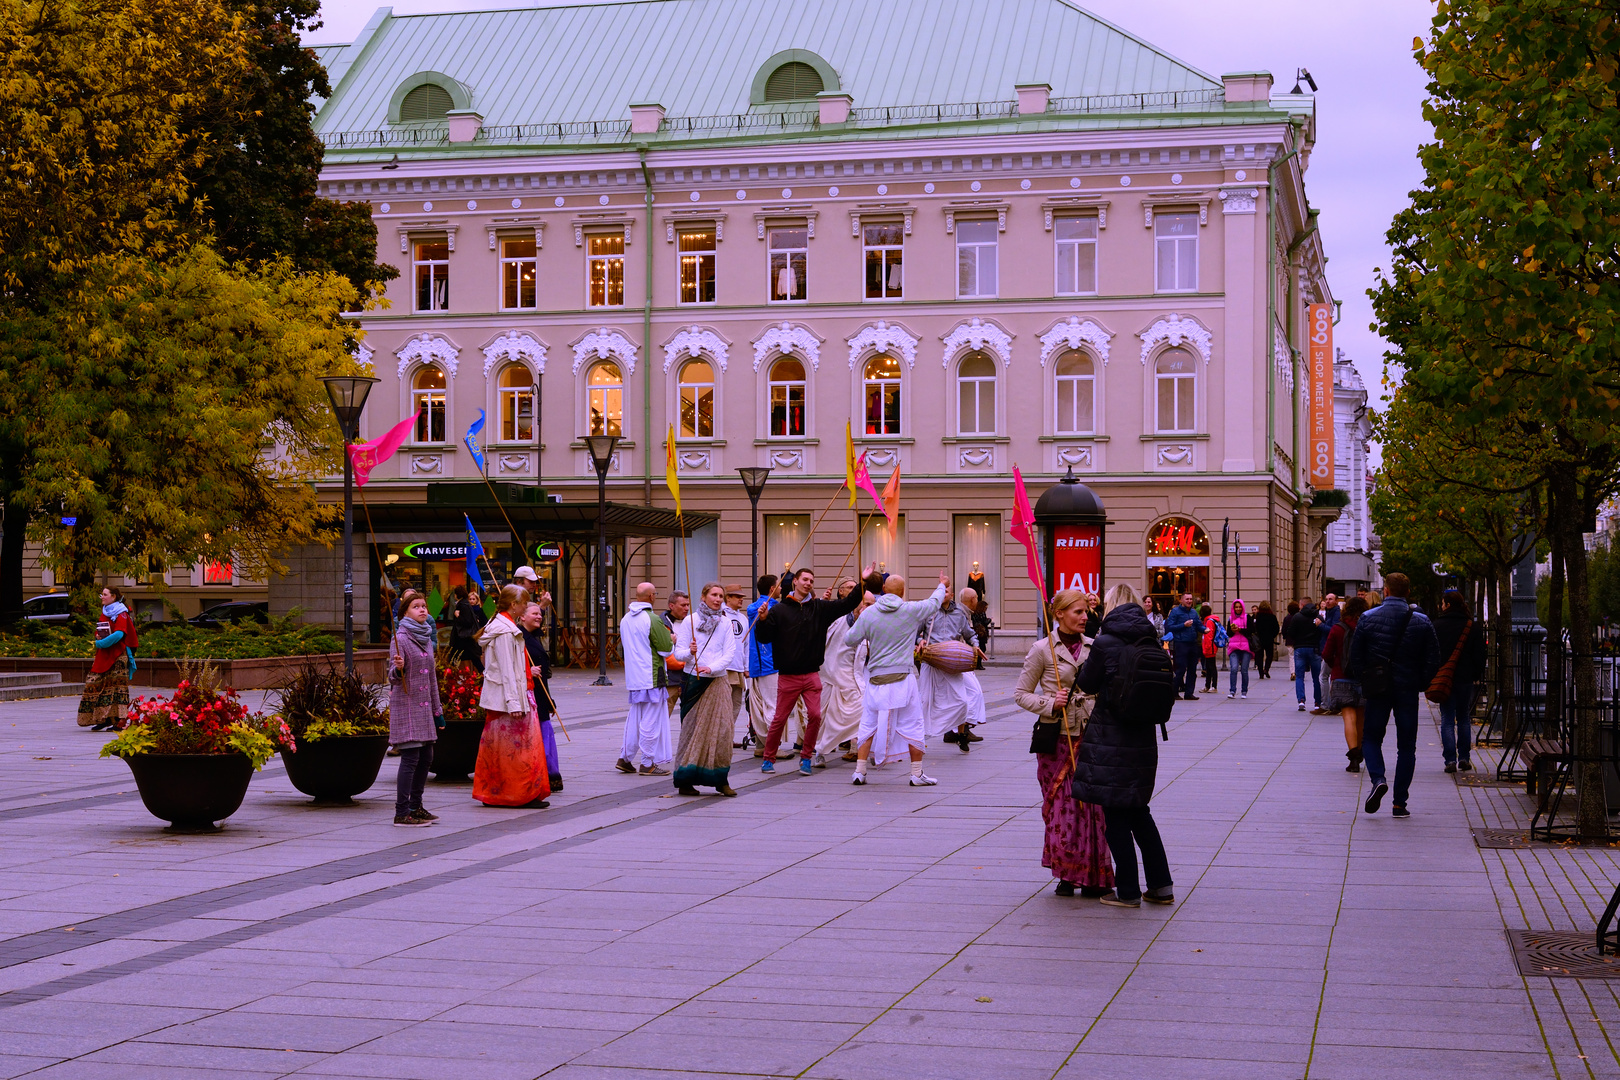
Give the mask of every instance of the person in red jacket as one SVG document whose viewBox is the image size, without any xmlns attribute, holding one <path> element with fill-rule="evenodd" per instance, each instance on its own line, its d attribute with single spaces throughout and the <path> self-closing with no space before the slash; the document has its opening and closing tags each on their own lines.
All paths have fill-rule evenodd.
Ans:
<svg viewBox="0 0 1620 1080">
<path fill-rule="evenodd" d="M 119 589 L 109 586 L 101 591 L 101 615 L 96 628 L 94 661 L 79 704 L 77 723 L 97 731 L 109 730 L 127 715 L 129 707 L 129 683 L 135 669 L 134 652 L 137 644 L 134 620 L 123 600 Z"/>
</svg>

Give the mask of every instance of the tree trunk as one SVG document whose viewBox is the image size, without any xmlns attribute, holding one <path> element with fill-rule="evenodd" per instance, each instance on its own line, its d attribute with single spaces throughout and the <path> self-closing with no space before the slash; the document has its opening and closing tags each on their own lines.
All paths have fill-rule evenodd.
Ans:
<svg viewBox="0 0 1620 1080">
<path fill-rule="evenodd" d="M 21 613 L 24 597 L 23 576 L 24 553 L 29 515 L 27 509 L 20 501 L 12 500 L 5 503 L 3 524 L 0 528 L 0 624 Z"/>
<path fill-rule="evenodd" d="M 1596 699 L 1596 674 L 1591 651 L 1592 634 L 1586 555 L 1582 533 L 1583 514 L 1575 467 L 1571 464 L 1553 469 L 1549 485 L 1561 512 L 1552 518 L 1553 532 L 1561 538 L 1567 575 L 1570 614 L 1569 625 L 1572 658 L 1571 673 L 1574 693 L 1569 725 L 1574 735 L 1577 766 L 1574 778 L 1578 786 L 1577 831 L 1583 841 L 1603 841 L 1608 835 L 1606 800 L 1603 784 L 1603 749 Z"/>
<path fill-rule="evenodd" d="M 1562 738 L 1563 707 L 1565 702 L 1567 664 L 1563 641 L 1567 550 L 1563 532 L 1555 529 L 1551 536 L 1551 571 L 1549 583 L 1549 599 L 1545 643 L 1544 719 L 1541 730 L 1545 738 Z M 1549 516 L 1556 512 L 1557 503 L 1549 501 Z"/>
</svg>

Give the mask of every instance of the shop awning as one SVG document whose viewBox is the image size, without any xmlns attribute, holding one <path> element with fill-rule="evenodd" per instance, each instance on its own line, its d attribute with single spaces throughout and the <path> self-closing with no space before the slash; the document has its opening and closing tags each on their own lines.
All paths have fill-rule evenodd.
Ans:
<svg viewBox="0 0 1620 1080">
<path fill-rule="evenodd" d="M 369 523 L 378 532 L 465 532 L 464 514 L 480 532 L 509 532 L 509 523 L 526 537 L 542 534 L 544 539 L 584 541 L 598 537 L 598 504 L 594 501 L 586 503 L 507 503 L 504 508 L 487 501 L 480 504 L 413 503 L 409 504 L 370 504 Z M 688 512 L 679 518 L 672 508 L 607 502 L 602 515 L 609 542 L 626 539 L 691 536 L 694 531 L 718 521 L 717 513 Z M 368 518 L 357 506 L 354 525 L 358 534 L 366 529 Z"/>
</svg>

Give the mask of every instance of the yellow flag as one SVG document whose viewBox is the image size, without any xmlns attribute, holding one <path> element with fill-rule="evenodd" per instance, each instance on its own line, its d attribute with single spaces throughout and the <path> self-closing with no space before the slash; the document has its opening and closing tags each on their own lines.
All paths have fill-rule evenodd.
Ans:
<svg viewBox="0 0 1620 1080">
<path fill-rule="evenodd" d="M 851 421 L 846 420 L 846 484 L 850 493 L 850 508 L 854 509 L 856 505 L 857 484 L 856 459 L 852 435 Z"/>
<path fill-rule="evenodd" d="M 680 495 L 677 466 L 675 434 L 672 423 L 669 427 L 666 442 L 666 484 L 674 499 L 677 516 L 681 513 Z"/>
</svg>

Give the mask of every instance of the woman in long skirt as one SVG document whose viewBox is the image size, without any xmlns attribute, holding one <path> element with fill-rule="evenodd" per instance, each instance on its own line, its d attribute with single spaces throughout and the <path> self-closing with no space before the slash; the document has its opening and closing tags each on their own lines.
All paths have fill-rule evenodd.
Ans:
<svg viewBox="0 0 1620 1080">
<path fill-rule="evenodd" d="M 1042 862 L 1057 880 L 1056 895 L 1073 896 L 1078 886 L 1083 896 L 1099 897 L 1113 890 L 1114 880 L 1102 808 L 1075 800 L 1071 790 L 1074 761 L 1094 701 L 1073 692 L 1074 679 L 1090 648 L 1084 633 L 1087 617 L 1087 597 L 1078 589 L 1059 590 L 1051 602 L 1054 632 L 1031 646 L 1014 692 L 1015 703 L 1039 717 L 1031 744 L 1037 758 L 1037 778 L 1042 790 L 1045 837 Z"/>
<path fill-rule="evenodd" d="M 675 655 L 684 657 L 686 676 L 680 698 L 681 732 L 675 758 L 674 783 L 681 795 L 698 795 L 697 786 L 714 787 L 724 797 L 737 794 L 728 784 L 733 745 L 732 737 L 736 716 L 730 683 L 733 653 L 741 641 L 732 631 L 731 621 L 724 615 L 724 587 L 717 583 L 705 584 L 698 605 L 676 626 Z"/>
<path fill-rule="evenodd" d="M 486 721 L 481 739 L 474 779 L 473 796 L 485 805 L 544 809 L 550 791 L 548 769 L 538 717 L 530 704 L 527 675 L 529 663 L 519 622 L 529 598 L 525 589 L 509 585 L 500 592 L 497 615 L 485 627 L 480 638 L 485 668 L 480 704 L 486 711 Z"/>
<path fill-rule="evenodd" d="M 86 680 L 78 711 L 77 724 L 97 731 L 108 730 L 125 718 L 129 710 L 129 682 L 134 666 L 133 655 L 136 644 L 134 621 L 117 588 L 109 586 L 101 591 L 102 612 L 96 628 L 95 653 L 91 671 Z"/>
</svg>

